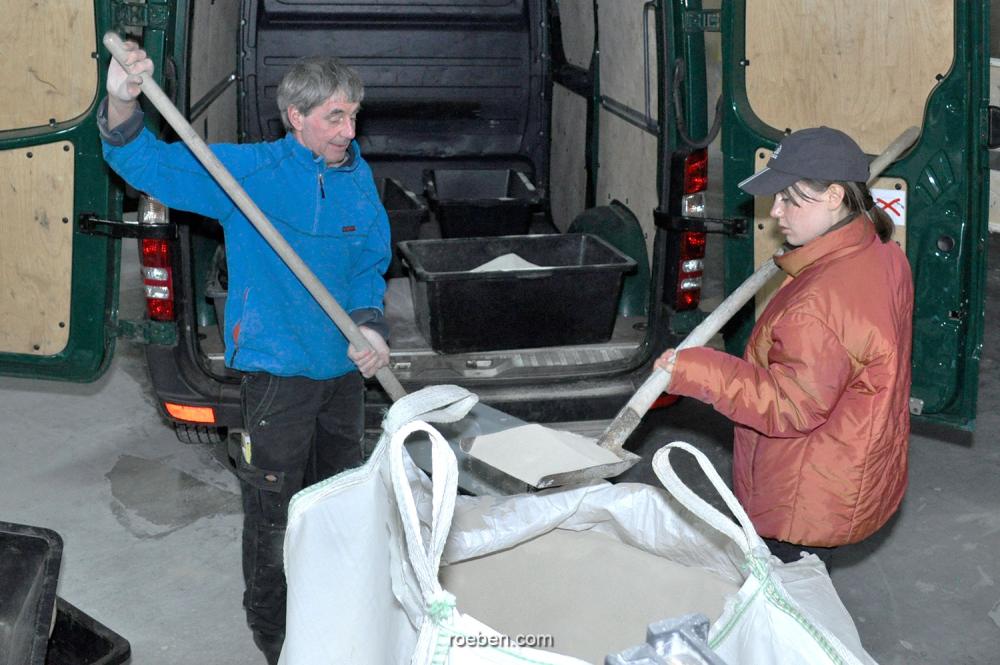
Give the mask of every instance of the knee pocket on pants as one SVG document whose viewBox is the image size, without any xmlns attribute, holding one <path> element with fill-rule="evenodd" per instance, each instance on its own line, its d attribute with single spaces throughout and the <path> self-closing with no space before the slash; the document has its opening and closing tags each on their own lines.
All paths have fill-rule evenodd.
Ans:
<svg viewBox="0 0 1000 665">
<path fill-rule="evenodd" d="M 241 491 L 245 520 L 244 529 L 251 523 L 262 527 L 283 529 L 287 523 L 287 511 L 290 498 L 284 490 L 284 473 L 272 472 L 241 463 L 237 473 L 241 483 Z"/>
<path fill-rule="evenodd" d="M 236 473 L 240 479 L 256 489 L 278 495 L 282 494 L 284 489 L 286 476 L 285 472 L 263 469 L 246 462 L 242 454 L 238 454 Z"/>
</svg>

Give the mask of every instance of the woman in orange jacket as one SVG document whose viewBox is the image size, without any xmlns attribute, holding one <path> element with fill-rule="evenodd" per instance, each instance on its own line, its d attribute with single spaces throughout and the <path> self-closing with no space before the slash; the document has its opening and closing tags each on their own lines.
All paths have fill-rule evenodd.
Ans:
<svg viewBox="0 0 1000 665">
<path fill-rule="evenodd" d="M 698 398 L 734 421 L 734 491 L 774 554 L 787 562 L 798 558 L 802 550 L 812 551 L 829 564 L 830 548 L 858 542 L 882 527 L 899 506 L 907 484 L 907 463 L 913 287 L 908 261 L 898 245 L 890 240 L 894 226 L 883 211 L 874 207 L 867 187 L 868 159 L 850 136 L 825 126 L 797 131 L 784 138 L 763 170 L 739 184 L 743 190 L 756 196 L 776 195 L 771 211 L 786 239 L 785 253 L 774 259 L 787 276 L 754 327 L 742 359 L 708 348 L 668 349 L 655 364 L 671 372 L 670 393 Z"/>
</svg>

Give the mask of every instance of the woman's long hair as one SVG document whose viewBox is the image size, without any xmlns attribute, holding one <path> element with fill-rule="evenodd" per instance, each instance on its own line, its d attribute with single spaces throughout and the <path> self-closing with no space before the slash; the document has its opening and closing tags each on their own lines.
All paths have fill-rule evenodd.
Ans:
<svg viewBox="0 0 1000 665">
<path fill-rule="evenodd" d="M 843 201 L 852 218 L 859 214 L 864 214 L 873 222 L 876 232 L 883 243 L 891 239 L 894 231 L 895 225 L 883 209 L 875 205 L 873 198 L 867 184 L 860 182 L 836 182 L 805 179 L 800 181 L 810 190 L 814 192 L 824 192 L 829 186 L 836 184 L 842 187 L 845 193 Z M 813 201 L 818 200 L 796 184 L 789 187 L 797 196 Z"/>
</svg>

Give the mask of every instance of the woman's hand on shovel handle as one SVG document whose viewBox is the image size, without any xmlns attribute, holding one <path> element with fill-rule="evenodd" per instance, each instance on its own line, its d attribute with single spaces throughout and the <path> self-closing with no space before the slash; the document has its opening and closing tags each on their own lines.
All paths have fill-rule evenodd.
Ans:
<svg viewBox="0 0 1000 665">
<path fill-rule="evenodd" d="M 108 120 L 109 128 L 113 128 L 128 118 L 134 110 L 136 100 L 140 94 L 141 74 L 145 73 L 152 74 L 154 69 L 154 64 L 143 49 L 133 42 L 127 40 L 124 44 L 127 54 L 124 66 L 112 57 L 109 66 L 106 85 L 109 98 Z"/>
<path fill-rule="evenodd" d="M 670 348 L 665 351 L 654 363 L 654 368 L 663 370 L 672 376 L 676 360 L 676 349 Z M 669 388 L 669 383 L 667 387 Z"/>
</svg>

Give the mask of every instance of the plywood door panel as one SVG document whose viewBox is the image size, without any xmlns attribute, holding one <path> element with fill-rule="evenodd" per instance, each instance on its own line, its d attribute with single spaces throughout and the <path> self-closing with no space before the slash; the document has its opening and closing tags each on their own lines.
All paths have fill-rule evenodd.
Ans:
<svg viewBox="0 0 1000 665">
<path fill-rule="evenodd" d="M 6 175 L 0 189 L 0 322 L 0 353 L 17 353 L 37 355 L 54 355 L 63 350 L 68 342 L 72 259 L 72 224 L 74 185 L 74 153 L 69 141 L 0 152 L 0 171 Z"/>
<path fill-rule="evenodd" d="M 753 243 L 754 249 L 754 266 L 755 270 L 771 258 L 783 243 L 784 239 L 775 221 L 770 215 L 770 211 L 773 201 L 773 197 L 761 196 L 754 199 Z M 755 293 L 755 318 L 759 319 L 767 304 L 781 285 L 787 275 L 780 271 Z M 765 149 L 758 149 L 755 153 L 755 172 L 761 170 L 766 164 L 771 155 L 772 151 Z"/>
<path fill-rule="evenodd" d="M 93 0 L 16 0 L 4 3 L 3 19 L 0 23 L 0 88 L 4 101 L 0 106 L 0 130 L 44 126 L 52 121 L 61 122 L 71 120 L 84 114 L 96 98 L 98 61 L 92 57 L 96 42 Z"/>
<path fill-rule="evenodd" d="M 937 83 L 936 76 L 947 73 L 954 58 L 953 0 L 748 0 L 746 4 L 746 97 L 752 110 L 764 123 L 780 130 L 826 125 L 847 131 L 867 153 L 876 153 L 909 126 L 921 126 L 926 99 Z"/>
</svg>

